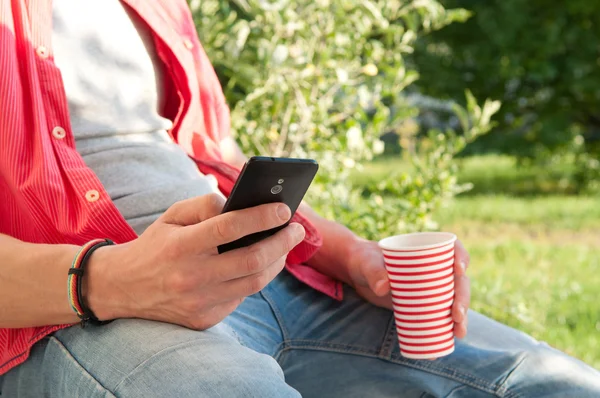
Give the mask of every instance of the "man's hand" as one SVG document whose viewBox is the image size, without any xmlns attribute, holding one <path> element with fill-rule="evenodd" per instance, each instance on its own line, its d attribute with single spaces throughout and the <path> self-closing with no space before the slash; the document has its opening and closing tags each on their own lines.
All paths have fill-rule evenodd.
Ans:
<svg viewBox="0 0 600 398">
<path fill-rule="evenodd" d="M 291 215 L 289 208 L 283 204 L 269 204 L 248 209 L 220 214 L 225 201 L 218 195 L 212 194 L 175 203 L 137 239 L 125 244 L 100 248 L 90 259 L 87 276 L 87 299 L 90 307 L 100 319 L 135 317 L 174 323 L 201 330 L 217 324 L 237 308 L 244 298 L 261 290 L 283 269 L 287 253 L 304 239 L 304 230 L 301 225 L 293 223 L 269 238 L 248 247 L 218 254 L 217 247 L 252 233 L 277 227 L 288 221 Z"/>
<path fill-rule="evenodd" d="M 387 308 L 392 309 L 392 302 L 390 294 L 390 287 L 381 250 L 376 242 L 359 239 L 351 245 L 347 264 L 350 283 L 362 297 L 376 305 Z M 465 337 L 467 332 L 467 312 L 470 302 L 470 282 L 465 273 L 470 261 L 468 254 L 461 242 L 457 240 L 455 246 L 455 300 L 453 306 L 453 317 L 455 324 L 454 332 L 456 337 L 461 338 Z"/>
</svg>

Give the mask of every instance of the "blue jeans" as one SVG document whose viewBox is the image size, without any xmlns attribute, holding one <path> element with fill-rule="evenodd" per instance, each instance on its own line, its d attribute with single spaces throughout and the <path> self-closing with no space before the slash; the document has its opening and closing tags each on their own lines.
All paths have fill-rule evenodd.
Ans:
<svg viewBox="0 0 600 398">
<path fill-rule="evenodd" d="M 337 302 L 307 287 L 284 271 L 260 293 L 247 298 L 237 310 L 219 325 L 201 332 L 170 324 L 136 319 L 122 319 L 101 327 L 72 327 L 55 333 L 36 344 L 28 361 L 7 373 L 1 381 L 2 397 L 240 397 L 509 397 L 600 397 L 600 373 L 585 364 L 525 335 L 474 312 L 470 313 L 469 336 L 463 340 L 457 340 L 455 353 L 434 361 L 406 359 L 400 356 L 391 312 L 368 304 L 346 286 L 344 302 Z"/>
</svg>

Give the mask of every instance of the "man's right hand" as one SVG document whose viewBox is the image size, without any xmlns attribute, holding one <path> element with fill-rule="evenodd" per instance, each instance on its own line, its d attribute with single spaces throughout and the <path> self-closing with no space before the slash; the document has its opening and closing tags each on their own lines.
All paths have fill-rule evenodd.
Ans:
<svg viewBox="0 0 600 398">
<path fill-rule="evenodd" d="M 136 317 L 173 323 L 200 330 L 206 329 L 217 324 L 237 308 L 244 298 L 261 290 L 283 269 L 288 252 L 304 239 L 304 230 L 301 225 L 293 223 L 267 239 L 247 247 L 218 254 L 217 247 L 252 233 L 277 227 L 288 221 L 291 215 L 289 208 L 284 204 L 269 204 L 243 210 L 221 214 L 225 200 L 215 193 L 178 202 L 171 207 L 136 240 L 116 246 L 107 246 L 96 251 L 89 261 L 84 289 L 88 304 L 99 319 Z"/>
</svg>

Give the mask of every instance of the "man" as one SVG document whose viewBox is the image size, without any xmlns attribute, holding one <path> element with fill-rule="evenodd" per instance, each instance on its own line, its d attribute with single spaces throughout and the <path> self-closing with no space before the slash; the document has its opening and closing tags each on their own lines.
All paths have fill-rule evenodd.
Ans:
<svg viewBox="0 0 600 398">
<path fill-rule="evenodd" d="M 217 80 L 196 35 L 185 1 L 151 1 L 3 0 L 0 4 L 0 272 L 0 386 L 2 397 L 131 397 L 154 396 L 294 397 L 301 396 L 347 397 L 504 396 L 597 396 L 600 392 L 600 377 L 595 370 L 521 333 L 471 312 L 469 337 L 457 341 L 454 354 L 434 361 L 409 360 L 399 356 L 382 257 L 375 243 L 361 239 L 340 225 L 320 218 L 305 205 L 296 221 L 272 237 L 251 247 L 217 255 L 216 246 L 247 234 L 283 224 L 291 217 L 288 207 L 275 204 L 220 215 L 224 200 L 219 191 L 227 192 L 237 173 L 224 163 L 239 167 L 245 159 L 228 134 L 228 112 Z M 96 238 L 110 238 L 118 245 L 101 247 L 89 257 L 81 283 L 86 304 L 100 320 L 115 320 L 105 325 L 72 326 L 79 318 L 69 306 L 66 284 L 68 271 L 81 245 Z M 468 256 L 461 244 L 457 244 L 454 316 L 456 337 L 466 337 L 469 297 Z"/>
</svg>

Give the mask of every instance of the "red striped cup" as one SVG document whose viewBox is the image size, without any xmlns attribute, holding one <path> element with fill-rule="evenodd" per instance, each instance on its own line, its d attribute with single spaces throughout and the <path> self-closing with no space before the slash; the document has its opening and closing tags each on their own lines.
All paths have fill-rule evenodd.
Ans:
<svg viewBox="0 0 600 398">
<path fill-rule="evenodd" d="M 441 357 L 454 352 L 454 323 L 452 319 L 451 310 L 454 297 L 454 244 L 457 238 L 454 234 L 442 232 L 428 232 L 400 235 L 386 238 L 380 241 L 379 245 L 383 252 L 385 264 L 390 281 L 396 326 L 401 353 L 405 358 L 424 359 Z"/>
</svg>

